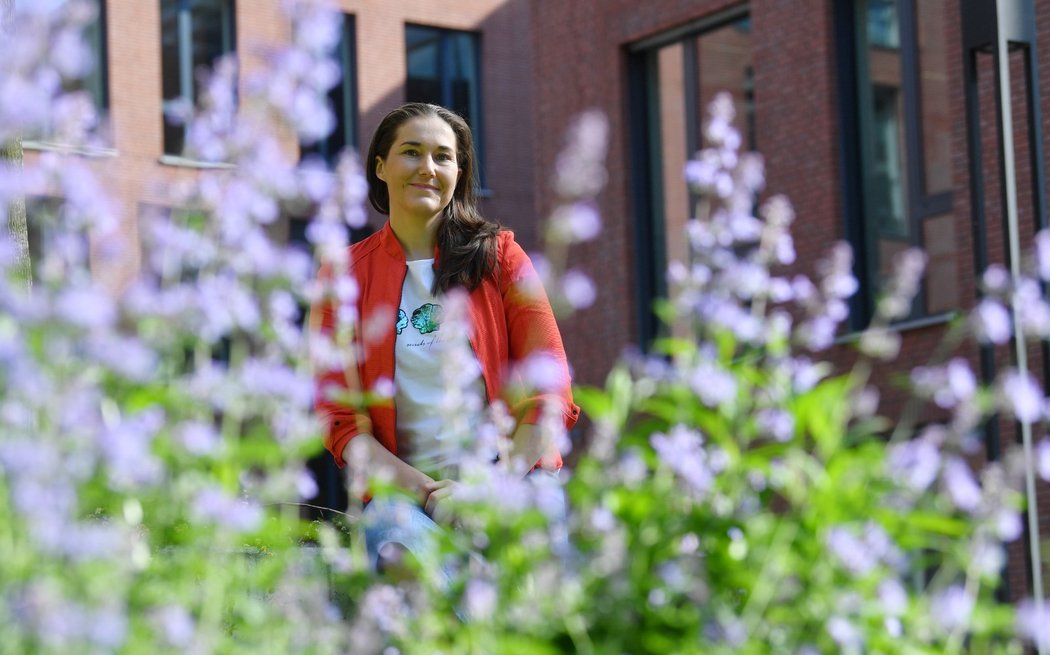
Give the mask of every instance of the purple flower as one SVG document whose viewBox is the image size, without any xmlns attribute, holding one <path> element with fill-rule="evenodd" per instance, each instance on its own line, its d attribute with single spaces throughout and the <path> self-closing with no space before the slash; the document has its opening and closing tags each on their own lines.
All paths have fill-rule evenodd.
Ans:
<svg viewBox="0 0 1050 655">
<path fill-rule="evenodd" d="M 778 409 L 765 409 L 759 411 L 756 416 L 756 421 L 761 432 L 766 435 L 773 437 L 776 441 L 785 442 L 790 441 L 794 435 L 795 425 L 794 417 L 788 412 Z"/>
<path fill-rule="evenodd" d="M 851 650 L 859 648 L 863 640 L 860 631 L 847 619 L 841 616 L 832 616 L 828 621 L 826 625 L 826 629 L 834 641 L 842 648 L 847 650 Z"/>
<path fill-rule="evenodd" d="M 880 317 L 886 320 L 892 320 L 904 317 L 909 313 L 912 299 L 918 291 L 921 278 L 927 264 L 927 255 L 919 248 L 910 248 L 897 254 L 894 258 L 893 266 L 894 272 L 887 286 L 885 295 L 879 300 L 877 310 Z"/>
<path fill-rule="evenodd" d="M 990 298 L 983 298 L 970 315 L 970 325 L 977 339 L 982 342 L 1000 345 L 1006 343 L 1012 335 L 1012 324 L 1009 312 L 1000 302 Z"/>
<path fill-rule="evenodd" d="M 947 460 L 944 467 L 943 480 L 949 495 L 956 506 L 963 510 L 971 513 L 976 511 L 981 501 L 981 490 L 973 475 L 969 466 L 966 462 L 956 457 L 952 457 Z"/>
<path fill-rule="evenodd" d="M 193 500 L 192 507 L 192 512 L 196 520 L 210 523 L 239 532 L 249 532 L 255 530 L 261 522 L 263 517 L 262 509 L 256 504 L 243 499 L 231 497 L 217 487 L 209 487 L 200 491 Z"/>
<path fill-rule="evenodd" d="M 901 616 L 906 612 L 908 605 L 908 597 L 904 587 L 896 578 L 888 578 L 879 584 L 878 589 L 878 594 L 884 613 L 890 616 Z"/>
<path fill-rule="evenodd" d="M 110 296 L 97 286 L 86 286 L 84 287 L 71 287 L 62 291 L 56 299 L 55 312 L 60 318 L 71 324 L 88 329 L 98 329 L 111 327 L 115 323 L 117 315 L 115 304 Z"/>
<path fill-rule="evenodd" d="M 569 243 L 577 243 L 592 240 L 600 233 L 602 225 L 600 215 L 592 202 L 574 202 L 555 209 L 550 219 L 552 235 L 559 240 Z"/>
<path fill-rule="evenodd" d="M 1017 285 L 1014 302 L 1017 308 L 1022 329 L 1026 334 L 1043 338 L 1050 336 L 1050 307 L 1043 297 L 1039 282 L 1029 278 L 1022 278 Z"/>
<path fill-rule="evenodd" d="M 696 494 L 703 496 L 713 484 L 714 478 L 703 443 L 702 434 L 682 425 L 675 425 L 668 434 L 656 433 L 651 436 L 650 442 L 663 463 L 686 481 Z"/>
<path fill-rule="evenodd" d="M 837 242 L 832 248 L 826 259 L 818 263 L 817 269 L 821 277 L 821 289 L 828 298 L 846 299 L 853 295 L 859 287 L 858 283 L 852 272 L 853 256 L 851 247 L 846 242 Z"/>
<path fill-rule="evenodd" d="M 542 352 L 536 352 L 526 358 L 519 366 L 519 372 L 525 384 L 530 388 L 542 392 L 552 392 L 562 388 L 566 384 L 565 371 L 557 359 L 548 353 Z"/>
<path fill-rule="evenodd" d="M 578 310 L 587 308 L 594 303 L 596 296 L 596 289 L 594 284 L 590 278 L 585 274 L 579 271 L 572 270 L 565 273 L 562 281 L 563 291 L 566 299 L 573 308 Z"/>
<path fill-rule="evenodd" d="M 153 614 L 153 621 L 167 643 L 177 648 L 184 648 L 192 644 L 196 631 L 195 622 L 191 614 L 184 608 L 178 605 L 166 605 L 156 610 Z"/>
<path fill-rule="evenodd" d="M 704 404 L 710 407 L 714 407 L 729 403 L 735 400 L 738 387 L 735 377 L 729 372 L 710 362 L 701 362 L 689 375 L 688 381 L 690 388 L 694 391 Z"/>
<path fill-rule="evenodd" d="M 468 582 L 464 591 L 464 602 L 466 613 L 472 620 L 484 621 L 489 619 L 493 614 L 497 606 L 498 598 L 498 593 L 495 587 L 489 582 L 475 578 Z"/>
<path fill-rule="evenodd" d="M 1050 439 L 1045 437 L 1039 441 L 1036 447 L 1036 464 L 1037 472 L 1044 481 L 1050 481 Z"/>
<path fill-rule="evenodd" d="M 928 438 L 920 437 L 909 441 L 901 442 L 890 447 L 887 462 L 889 468 L 894 478 L 902 482 L 915 491 L 924 491 L 936 479 L 941 463 L 941 457 L 937 445 Z"/>
<path fill-rule="evenodd" d="M 591 110 L 579 115 L 570 128 L 568 142 L 557 158 L 555 166 L 554 185 L 555 191 L 565 199 L 592 199 L 604 186 L 607 180 L 607 172 L 604 165 L 607 147 L 608 133 L 608 121 L 601 111 Z"/>
<path fill-rule="evenodd" d="M 153 439 L 164 423 L 164 412 L 157 408 L 152 408 L 128 417 L 118 418 L 99 435 L 99 445 L 106 460 L 110 484 L 116 488 L 132 488 L 142 485 L 151 485 L 159 482 L 163 471 L 163 464 L 150 452 Z"/>
<path fill-rule="evenodd" d="M 1044 281 L 1050 281 L 1050 230 L 1045 229 L 1038 232 L 1035 236 L 1035 256 L 1036 268 L 1039 278 Z"/>
<path fill-rule="evenodd" d="M 931 602 L 931 612 L 935 620 L 944 631 L 949 632 L 967 628 L 974 608 L 975 602 L 971 594 L 960 585 L 952 585 L 936 595 Z"/>
<path fill-rule="evenodd" d="M 214 452 L 219 443 L 220 438 L 218 433 L 212 424 L 198 421 L 193 421 L 182 425 L 176 432 L 178 440 L 189 453 L 196 455 L 202 455 Z"/>
<path fill-rule="evenodd" d="M 853 575 L 862 576 L 872 571 L 878 565 L 878 559 L 862 540 L 844 527 L 837 526 L 829 529 L 825 538 L 826 545 L 829 550 Z"/>
<path fill-rule="evenodd" d="M 1022 375 L 1017 370 L 1011 370 L 1004 373 L 1001 379 L 1000 388 L 1000 397 L 1003 407 L 1012 412 L 1019 422 L 1031 424 L 1038 421 L 1043 417 L 1045 399 L 1038 383 L 1030 374 Z"/>
<path fill-rule="evenodd" d="M 1033 643 L 1041 650 L 1050 648 L 1050 608 L 1045 601 L 1037 602 L 1032 599 L 1025 599 L 1018 605 L 1016 615 L 1016 629 L 1021 637 Z"/>
<path fill-rule="evenodd" d="M 994 263 L 989 265 L 982 276 L 982 285 L 985 291 L 992 295 L 1004 295 L 1009 289 L 1011 285 L 1011 274 L 1000 264 Z"/>
</svg>

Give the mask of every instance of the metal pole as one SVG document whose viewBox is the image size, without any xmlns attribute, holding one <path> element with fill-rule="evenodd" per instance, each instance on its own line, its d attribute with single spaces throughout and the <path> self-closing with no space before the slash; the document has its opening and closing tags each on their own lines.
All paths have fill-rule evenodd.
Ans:
<svg viewBox="0 0 1050 655">
<path fill-rule="evenodd" d="M 1016 179 L 1008 40 L 1007 36 L 1000 32 L 996 37 L 996 62 L 998 69 L 998 88 L 1000 111 L 1002 151 L 1003 190 L 1005 197 L 1009 263 L 1012 278 L 1016 283 L 1021 277 L 1020 239 L 1018 217 Z M 1030 560 L 1032 564 L 1033 595 L 1037 613 L 1041 615 L 1044 602 L 1041 556 L 1039 545 L 1040 535 L 1035 480 L 1031 424 L 1020 422 L 1025 465 L 1025 480 L 1027 499 L 1027 512 Z M 1011 309 L 1015 331 L 1013 342 L 1017 369 L 1021 376 L 1028 377 L 1028 363 L 1018 304 L 1016 296 L 1011 301 Z M 998 24 L 1002 26 L 1008 22 L 1006 3 L 997 3 Z M 1044 655 L 1045 648 L 1042 642 L 1037 642 L 1037 649 L 1040 655 Z"/>
</svg>

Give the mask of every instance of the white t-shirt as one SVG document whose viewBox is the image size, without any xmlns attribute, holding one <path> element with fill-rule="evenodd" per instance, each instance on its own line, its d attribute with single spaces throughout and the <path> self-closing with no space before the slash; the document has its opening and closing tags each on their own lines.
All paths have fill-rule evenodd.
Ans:
<svg viewBox="0 0 1050 655">
<path fill-rule="evenodd" d="M 433 259 L 409 261 L 396 321 L 395 362 L 395 403 L 399 452 L 409 463 L 425 472 L 444 476 L 454 475 L 460 449 L 454 429 L 446 423 L 441 406 L 445 394 L 443 366 L 447 361 L 469 362 L 466 370 L 467 393 L 476 393 L 484 400 L 486 392 L 480 366 L 465 333 L 456 335 L 441 331 L 442 312 L 441 301 L 430 293 L 434 278 Z M 477 417 L 466 417 L 467 432 L 473 431 L 479 422 Z M 462 371 L 456 371 L 454 377 L 460 380 Z M 457 354 L 453 348 L 461 349 Z"/>
</svg>

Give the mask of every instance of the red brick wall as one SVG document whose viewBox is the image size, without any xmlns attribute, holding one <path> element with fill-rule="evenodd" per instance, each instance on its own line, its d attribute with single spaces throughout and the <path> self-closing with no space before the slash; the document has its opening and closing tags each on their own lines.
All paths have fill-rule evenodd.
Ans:
<svg viewBox="0 0 1050 655">
<path fill-rule="evenodd" d="M 341 0 L 340 9 L 356 16 L 360 149 L 366 150 L 373 128 L 387 111 L 404 102 L 405 55 L 404 24 L 410 22 L 480 32 L 482 43 L 482 83 L 484 139 L 488 195 L 481 205 L 486 214 L 516 230 L 525 245 L 535 245 L 537 218 L 533 199 L 532 102 L 533 62 L 526 0 L 477 0 L 440 5 L 413 0 L 377 3 L 364 0 Z M 109 0 L 107 10 L 107 41 L 109 64 L 110 117 L 115 153 L 93 160 L 122 202 L 121 231 L 130 244 L 117 258 L 95 259 L 96 273 L 116 289 L 126 282 L 139 266 L 137 218 L 139 202 L 163 203 L 165 187 L 198 177 L 198 169 L 162 164 L 163 142 L 159 1 L 121 2 Z M 277 0 L 236 1 L 237 48 L 244 76 L 258 70 L 267 47 L 287 42 L 291 31 Z M 295 139 L 284 139 L 290 154 L 296 152 Z M 373 215 L 372 221 L 377 227 L 383 218 Z M 26 155 L 31 162 L 37 155 L 31 150 Z"/>
</svg>

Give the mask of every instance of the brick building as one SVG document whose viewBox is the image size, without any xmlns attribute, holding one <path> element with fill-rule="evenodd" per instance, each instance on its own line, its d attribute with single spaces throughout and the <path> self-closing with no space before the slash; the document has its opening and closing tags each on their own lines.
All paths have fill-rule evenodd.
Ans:
<svg viewBox="0 0 1050 655">
<path fill-rule="evenodd" d="M 573 262 L 599 281 L 595 305 L 562 322 L 565 341 L 579 382 L 599 384 L 625 347 L 647 343 L 659 330 L 648 308 L 665 290 L 662 273 L 670 259 L 683 257 L 680 230 L 691 209 L 680 169 L 700 146 L 704 107 L 719 89 L 732 92 L 747 145 L 764 153 L 769 191 L 788 194 L 798 215 L 794 230 L 800 270 L 808 271 L 832 242 L 845 238 L 854 245 L 861 288 L 854 304 L 853 330 L 862 327 L 892 254 L 909 245 L 924 245 L 930 256 L 929 272 L 910 318 L 898 326 L 904 338 L 901 362 L 922 363 L 939 343 L 952 316 L 976 302 L 975 252 L 981 245 L 992 262 L 1005 261 L 992 57 L 977 55 L 984 231 L 972 229 L 974 175 L 967 141 L 963 20 L 977 3 L 942 0 L 754 0 L 746 2 L 716 0 L 468 0 L 438 4 L 412 0 L 334 0 L 346 16 L 339 54 L 346 74 L 331 96 L 340 122 L 330 140 L 312 148 L 324 157 L 345 146 L 365 149 L 373 128 L 387 111 L 408 99 L 440 102 L 466 115 L 478 136 L 485 214 L 514 229 L 527 249 L 537 247 L 541 217 L 550 209 L 549 176 L 570 117 L 593 106 L 605 110 L 611 123 L 609 183 L 599 202 L 605 225 L 599 240 L 575 249 Z M 134 238 L 140 208 L 161 201 L 156 186 L 194 178 L 205 165 L 181 157 L 181 132 L 163 119 L 165 103 L 194 96 L 193 68 L 235 50 L 245 73 L 260 65 L 259 49 L 289 38 L 278 0 L 105 0 L 94 35 L 101 71 L 87 83 L 109 115 L 113 147 L 84 153 L 104 169 L 123 200 L 123 229 Z M 1035 21 L 1043 147 L 1050 132 L 1050 8 L 1040 2 Z M 1017 157 L 1020 224 L 1028 244 L 1035 225 L 1030 151 L 1021 147 Z M 1012 53 L 1015 142 L 1029 143 L 1028 114 L 1024 108 L 1023 50 Z M 99 273 L 117 286 L 139 263 L 131 251 L 117 265 Z M 1025 559 L 1019 550 L 1010 554 L 1011 589 L 1024 587 Z M 26 143 L 26 159 L 61 144 Z M 900 401 L 888 383 L 884 397 L 890 406 Z M 1050 496 L 1040 489 L 1040 507 L 1050 510 Z M 291 239 L 301 227 L 293 221 L 284 226 Z M 851 355 L 844 347 L 836 356 L 845 364 Z M 1003 425 L 1002 438 L 1012 438 L 1012 425 Z M 1000 364 L 1010 359 L 1005 350 L 995 353 Z M 884 383 L 895 371 L 880 371 Z"/>
</svg>

